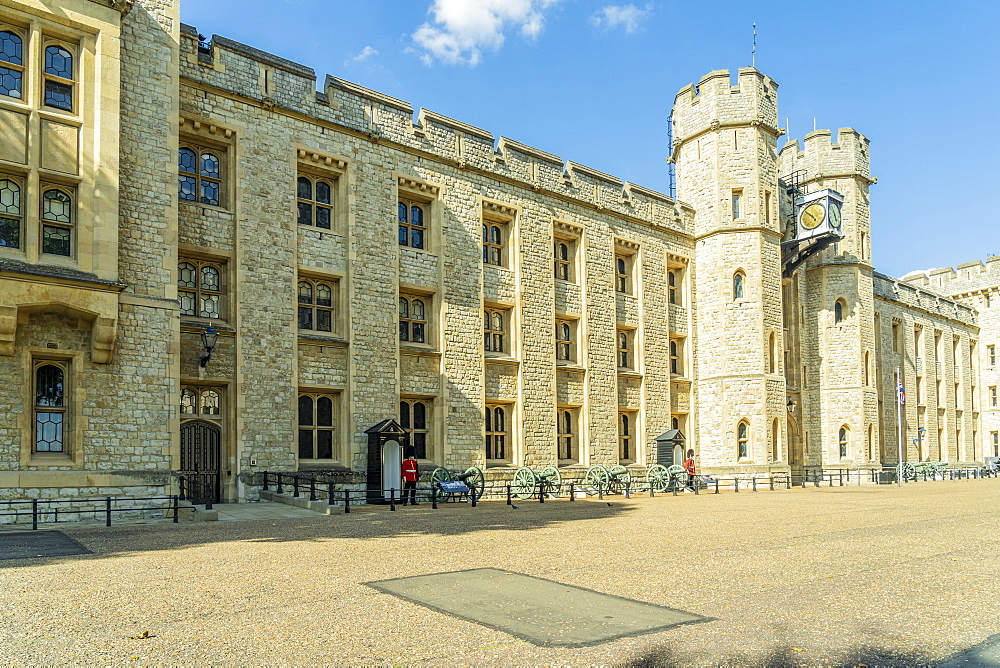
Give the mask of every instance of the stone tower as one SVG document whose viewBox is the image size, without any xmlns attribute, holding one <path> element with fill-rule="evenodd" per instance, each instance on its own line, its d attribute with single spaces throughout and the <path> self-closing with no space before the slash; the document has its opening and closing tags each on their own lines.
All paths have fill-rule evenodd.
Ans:
<svg viewBox="0 0 1000 668">
<path fill-rule="evenodd" d="M 697 418 L 687 434 L 704 470 L 720 473 L 762 471 L 785 468 L 786 395 L 781 356 L 783 348 L 781 270 L 781 230 L 778 201 L 777 139 L 783 132 L 777 126 L 777 83 L 754 68 L 740 68 L 735 85 L 731 85 L 729 71 L 715 70 L 678 92 L 673 109 L 674 143 L 672 160 L 678 166 L 677 198 L 694 207 L 695 260 L 691 286 L 694 308 L 692 379 Z"/>
<path fill-rule="evenodd" d="M 894 384 L 894 379 L 878 379 L 876 360 L 893 353 L 891 342 L 884 351 L 876 336 L 870 243 L 869 186 L 875 181 L 870 177 L 868 139 L 851 128 L 841 128 L 834 142 L 830 130 L 818 130 L 806 135 L 802 149 L 797 141 L 788 142 L 781 151 L 779 164 L 783 194 L 780 214 L 788 229 L 795 230 L 794 196 L 829 188 L 843 195 L 841 240 L 812 256 L 785 280 L 785 304 L 794 305 L 784 316 L 789 340 L 787 376 L 792 407 L 789 430 L 795 432 L 789 457 L 794 468 L 871 465 L 883 459 L 879 446 L 878 386 Z M 881 331 L 893 332 L 893 323 L 881 323 Z M 895 412 L 895 402 L 886 402 L 886 411 Z M 889 459 L 896 459 L 893 448 Z"/>
</svg>

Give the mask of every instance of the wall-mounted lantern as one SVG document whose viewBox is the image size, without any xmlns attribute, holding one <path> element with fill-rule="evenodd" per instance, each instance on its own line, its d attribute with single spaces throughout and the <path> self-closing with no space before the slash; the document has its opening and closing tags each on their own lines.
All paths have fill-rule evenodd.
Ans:
<svg viewBox="0 0 1000 668">
<path fill-rule="evenodd" d="M 213 351 L 216 346 L 218 338 L 218 333 L 214 330 L 212 326 L 208 326 L 201 336 L 201 338 L 204 348 L 206 354 L 200 359 L 200 365 L 202 368 L 206 367 L 211 358 Z"/>
</svg>

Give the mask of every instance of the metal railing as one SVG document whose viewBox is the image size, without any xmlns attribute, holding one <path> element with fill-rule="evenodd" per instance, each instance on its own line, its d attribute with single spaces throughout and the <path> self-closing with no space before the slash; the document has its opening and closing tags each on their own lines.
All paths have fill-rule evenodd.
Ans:
<svg viewBox="0 0 1000 668">
<path fill-rule="evenodd" d="M 31 517 L 32 530 L 37 530 L 40 522 L 50 521 L 58 524 L 60 516 L 93 514 L 95 518 L 103 516 L 107 527 L 112 526 L 112 520 L 115 513 L 135 512 L 140 511 L 154 513 L 170 512 L 169 518 L 175 523 L 179 522 L 180 511 L 194 511 L 194 507 L 184 507 L 180 505 L 183 499 L 178 495 L 171 496 L 139 497 L 102 497 L 78 499 L 25 499 L 0 501 L 0 506 L 6 507 L 7 512 L 0 512 L 0 517 L 13 517 L 15 521 L 5 524 L 18 524 L 18 517 Z M 120 506 L 124 502 L 140 502 L 142 501 L 159 501 L 169 505 Z M 92 504 L 89 508 L 77 507 L 85 504 Z M 14 507 L 23 505 L 24 509 L 19 510 Z"/>
</svg>

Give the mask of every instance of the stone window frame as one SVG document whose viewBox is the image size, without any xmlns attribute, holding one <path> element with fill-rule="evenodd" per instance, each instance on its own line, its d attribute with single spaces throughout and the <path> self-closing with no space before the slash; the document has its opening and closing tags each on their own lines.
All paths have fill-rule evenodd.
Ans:
<svg viewBox="0 0 1000 668">
<path fill-rule="evenodd" d="M 834 324 L 839 325 L 844 323 L 846 318 L 845 312 L 847 311 L 847 301 L 843 298 L 837 298 L 834 303 Z"/>
<path fill-rule="evenodd" d="M 636 330 L 634 327 L 630 327 L 619 325 L 616 329 L 616 361 L 618 370 L 623 371 L 633 371 L 637 370 Z"/>
<path fill-rule="evenodd" d="M 751 460 L 751 450 L 750 421 L 746 418 L 741 418 L 736 425 L 736 449 L 737 461 L 743 462 Z"/>
<path fill-rule="evenodd" d="M 678 296 L 680 292 L 680 280 L 679 276 L 682 268 L 678 267 L 669 266 L 667 273 L 668 304 L 676 306 L 682 306 L 681 297 Z"/>
<path fill-rule="evenodd" d="M 80 46 L 63 39 L 59 39 L 46 36 L 43 40 L 42 49 L 42 61 L 39 66 L 42 77 L 41 101 L 43 106 L 48 109 L 53 109 L 71 114 L 78 114 L 78 90 L 80 51 Z M 50 71 L 49 56 L 51 49 L 62 49 L 69 55 L 70 63 L 70 76 L 66 77 L 56 72 Z M 58 87 L 69 88 L 69 108 L 50 103 L 49 98 L 50 84 L 51 90 L 56 91 Z"/>
<path fill-rule="evenodd" d="M 839 429 L 837 434 L 838 438 L 839 456 L 840 459 L 850 459 L 850 427 L 847 425 L 842 425 Z"/>
<path fill-rule="evenodd" d="M 337 391 L 318 390 L 303 388 L 299 388 L 296 404 L 296 449 L 295 454 L 297 461 L 324 462 L 339 461 L 341 444 L 340 431 L 340 407 L 341 393 Z M 324 436 L 329 439 L 329 456 L 319 456 L 328 452 L 321 451 L 321 439 Z M 323 402 L 329 403 L 328 416 L 323 420 L 320 416 L 320 407 Z M 302 407 L 307 403 L 309 407 L 310 419 L 304 422 L 305 412 Z M 309 454 L 314 455 L 307 457 L 303 456 L 305 441 L 308 437 Z"/>
<path fill-rule="evenodd" d="M 553 256 L 553 276 L 556 281 L 573 284 L 579 284 L 580 280 L 579 263 L 581 259 L 583 228 L 563 221 L 553 221 L 553 234 L 552 238 Z"/>
<path fill-rule="evenodd" d="M 194 419 L 201 420 L 222 421 L 224 414 L 226 388 L 221 386 L 183 383 L 179 395 L 178 412 L 181 420 Z M 184 410 L 189 406 L 192 410 Z"/>
<path fill-rule="evenodd" d="M 48 181 L 39 183 L 39 217 L 38 226 L 39 254 L 44 255 L 72 258 L 76 257 L 77 219 L 77 208 L 78 204 L 77 189 L 72 186 Z M 68 236 L 66 244 L 66 252 L 54 252 L 46 249 L 47 237 L 47 229 L 55 232 L 64 231 Z M 56 195 L 60 195 L 66 198 L 66 207 L 68 211 L 65 215 L 66 220 L 62 219 L 62 215 L 51 211 L 48 202 L 54 200 Z"/>
<path fill-rule="evenodd" d="M 9 182 L 16 190 L 9 189 L 5 186 L 0 186 L 0 248 L 22 250 L 24 249 L 25 226 L 25 177 L 13 174 L 0 172 L 0 184 Z M 13 234 L 6 238 L 1 227 L 5 225 L 16 229 Z M 11 190 L 13 196 L 3 196 L 3 190 Z M 16 236 L 15 243 L 10 243 L 10 236 Z M 5 197 L 10 199 L 10 204 L 4 204 Z M 11 211 L 15 206 L 17 211 Z"/>
<path fill-rule="evenodd" d="M 989 389 L 990 407 L 998 407 L 998 401 L 997 386 L 989 386 L 988 391 Z"/>
<path fill-rule="evenodd" d="M 434 253 L 437 246 L 435 237 L 439 231 L 437 218 L 440 209 L 438 200 L 441 190 L 440 186 L 435 185 L 406 176 L 397 176 L 397 204 L 396 208 L 397 228 L 397 244 L 400 249 L 408 249 L 412 251 Z M 421 224 L 415 224 L 412 215 L 414 206 L 421 210 Z M 413 234 L 415 230 L 420 232 L 420 245 L 413 244 Z M 406 206 L 406 217 L 400 215 L 401 208 Z"/>
<path fill-rule="evenodd" d="M 619 463 L 634 463 L 637 459 L 636 447 L 638 442 L 638 411 L 634 410 L 627 410 L 619 409 L 617 418 L 618 426 L 618 457 Z"/>
<path fill-rule="evenodd" d="M 337 186 L 336 179 L 327 176 L 305 172 L 300 169 L 296 179 L 296 221 L 298 225 L 314 227 L 318 230 L 332 231 L 335 220 L 335 213 L 337 206 Z M 320 186 L 325 186 L 328 190 L 327 196 L 324 202 L 319 193 Z M 305 196 L 303 192 L 303 182 L 308 183 L 309 191 Z M 327 213 L 324 221 L 320 215 L 323 211 Z M 308 215 L 304 217 L 303 213 L 308 206 Z"/>
<path fill-rule="evenodd" d="M 733 272 L 731 281 L 732 299 L 734 302 L 747 299 L 747 281 L 746 272 L 742 269 L 738 269 Z"/>
<path fill-rule="evenodd" d="M 639 283 L 636 279 L 636 275 L 638 260 L 639 244 L 619 238 L 614 238 L 614 290 L 616 294 L 635 295 Z"/>
<path fill-rule="evenodd" d="M 400 288 L 398 302 L 399 344 L 406 346 L 414 346 L 422 348 L 433 348 L 434 337 L 432 328 L 434 324 L 433 318 L 434 294 L 409 290 Z M 415 324 L 422 333 L 420 341 L 415 339 L 414 329 Z M 420 304 L 423 314 L 419 314 L 414 310 L 415 303 Z M 403 308 L 404 300 L 406 304 L 405 314 Z"/>
<path fill-rule="evenodd" d="M 182 138 L 178 150 L 178 201 L 201 206 L 208 206 L 226 208 L 226 193 L 227 157 L 225 151 L 214 146 Z M 218 164 L 215 176 L 205 170 L 204 163 L 207 156 L 216 160 Z M 194 159 L 193 169 L 185 169 L 182 163 L 182 157 L 186 152 L 190 152 Z M 193 187 L 190 197 L 184 195 L 181 185 L 186 180 L 191 183 Z M 214 201 L 210 198 L 206 198 L 205 191 L 206 186 L 214 186 L 216 190 L 216 197 Z"/>
<path fill-rule="evenodd" d="M 996 364 L 996 349 L 995 345 L 987 345 L 987 362 L 989 367 L 994 367 Z"/>
<path fill-rule="evenodd" d="M 233 212 L 234 188 L 233 183 L 235 176 L 236 134 L 234 130 L 220 125 L 213 121 L 201 120 L 196 118 L 180 117 L 179 122 L 179 136 L 177 172 L 178 184 L 178 203 L 188 207 L 210 208 L 222 211 Z M 219 178 L 207 177 L 209 182 L 218 183 L 219 190 L 218 205 L 201 201 L 201 182 L 196 180 L 194 198 L 184 198 L 180 196 L 180 181 L 181 175 L 179 159 L 180 150 L 188 148 L 194 151 L 197 157 L 196 172 L 185 172 L 189 176 L 200 177 L 202 153 L 211 153 L 219 159 Z"/>
<path fill-rule="evenodd" d="M 670 337 L 668 344 L 668 354 L 671 376 L 678 377 L 684 377 L 686 369 L 684 354 L 685 348 L 685 341 L 683 337 Z"/>
<path fill-rule="evenodd" d="M 563 315 L 557 315 L 555 322 L 555 351 L 557 364 L 570 365 L 578 363 L 578 319 Z"/>
<path fill-rule="evenodd" d="M 7 88 L 8 91 L 16 90 L 19 95 L 11 95 L 7 93 L 0 93 L 3 96 L 23 103 L 25 99 L 25 85 L 27 78 L 27 68 L 25 64 L 30 54 L 28 30 L 3 22 L 0 25 L 0 33 L 8 33 L 17 38 L 20 49 L 19 63 L 0 54 L 0 70 L 7 70 L 7 75 L 11 76 L 10 72 L 19 74 L 20 80 L 17 88 Z"/>
<path fill-rule="evenodd" d="M 402 395 L 399 399 L 399 423 L 409 436 L 410 447 L 413 447 L 417 460 L 430 460 L 434 454 L 432 441 L 434 409 L 434 398 L 428 397 Z M 417 416 L 422 412 L 422 421 L 418 424 Z"/>
<path fill-rule="evenodd" d="M 44 456 L 69 456 L 71 445 L 73 412 L 72 407 L 72 383 L 71 364 L 69 360 L 44 357 L 33 357 L 31 367 L 31 418 L 32 422 L 31 435 L 31 453 L 33 457 L 40 454 Z M 39 429 L 39 414 L 59 415 L 58 426 L 59 424 L 58 449 L 39 449 L 40 434 Z M 60 373 L 58 403 L 46 403 L 39 400 L 41 370 L 48 367 L 56 369 Z M 47 401 L 56 401 L 54 397 Z"/>
<path fill-rule="evenodd" d="M 194 318 L 208 322 L 225 322 L 228 317 L 228 287 L 227 262 L 223 259 L 209 259 L 182 254 L 178 256 L 177 291 L 177 297 L 181 318 Z M 202 279 L 203 268 L 212 268 L 217 271 L 219 278 L 219 285 L 217 291 L 203 286 Z M 195 269 L 196 286 L 181 286 L 181 264 L 191 264 Z M 218 312 L 215 316 L 208 316 L 202 315 L 203 299 L 213 296 L 217 298 Z M 182 293 L 193 295 L 194 314 L 183 312 Z"/>
<path fill-rule="evenodd" d="M 297 276 L 295 298 L 297 311 L 296 320 L 296 326 L 299 332 L 322 336 L 338 336 L 340 331 L 339 315 L 340 311 L 340 278 L 335 276 L 315 275 L 300 271 Z M 330 304 L 320 304 L 318 293 L 323 286 L 330 290 Z M 318 326 L 321 314 L 327 314 L 330 329 L 322 329 Z M 303 316 L 305 312 L 309 313 L 311 326 L 303 326 Z M 309 302 L 304 301 L 303 285 L 310 288 Z"/>
<path fill-rule="evenodd" d="M 1000 456 L 1000 432 L 994 431 L 991 432 L 993 452 L 994 457 Z"/>
<path fill-rule="evenodd" d="M 512 230 L 518 210 L 514 207 L 497 201 L 483 199 L 481 203 L 482 233 L 482 259 L 483 265 L 506 269 L 511 267 L 513 260 L 511 252 Z"/>
<path fill-rule="evenodd" d="M 484 438 L 485 456 L 488 463 L 498 465 L 512 462 L 511 423 L 512 403 L 488 401 L 484 407 Z"/>
<path fill-rule="evenodd" d="M 510 356 L 511 315 L 512 309 L 504 306 L 495 306 L 487 304 L 484 308 L 484 351 L 487 356 Z M 499 327 L 497 322 L 499 319 Z"/>
<path fill-rule="evenodd" d="M 557 460 L 560 467 L 579 463 L 581 458 L 579 418 L 580 411 L 578 406 L 565 406 L 559 405 L 556 412 L 557 450 Z"/>
</svg>

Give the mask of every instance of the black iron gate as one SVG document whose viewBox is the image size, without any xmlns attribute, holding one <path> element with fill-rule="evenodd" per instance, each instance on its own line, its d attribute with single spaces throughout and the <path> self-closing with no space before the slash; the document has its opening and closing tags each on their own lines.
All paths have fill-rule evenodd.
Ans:
<svg viewBox="0 0 1000 668">
<path fill-rule="evenodd" d="M 182 423 L 180 430 L 180 438 L 181 456 L 180 460 L 181 496 L 195 503 L 220 502 L 220 490 L 221 430 L 217 425 L 206 421 L 195 420 Z"/>
</svg>

